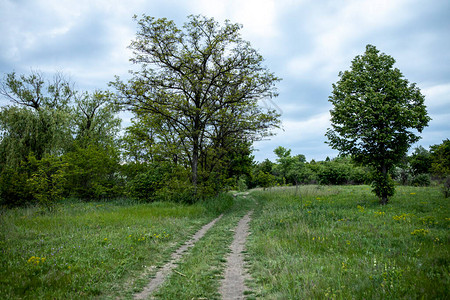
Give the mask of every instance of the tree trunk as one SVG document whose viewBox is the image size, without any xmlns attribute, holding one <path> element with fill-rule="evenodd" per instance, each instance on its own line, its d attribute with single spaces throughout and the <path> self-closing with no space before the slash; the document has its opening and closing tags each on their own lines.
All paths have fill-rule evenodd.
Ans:
<svg viewBox="0 0 450 300">
<path fill-rule="evenodd" d="M 387 168 L 385 164 L 383 164 L 381 170 L 383 178 L 383 189 L 381 193 L 381 197 L 380 202 L 381 205 L 386 205 L 388 202 L 388 197 L 386 189 L 386 187 L 388 183 L 388 175 Z"/>
<path fill-rule="evenodd" d="M 193 147 L 192 160 L 191 164 L 192 174 L 192 183 L 194 187 L 194 192 L 197 193 L 198 173 L 198 166 L 199 154 L 199 150 L 198 139 L 195 139 L 194 137 Z"/>
</svg>

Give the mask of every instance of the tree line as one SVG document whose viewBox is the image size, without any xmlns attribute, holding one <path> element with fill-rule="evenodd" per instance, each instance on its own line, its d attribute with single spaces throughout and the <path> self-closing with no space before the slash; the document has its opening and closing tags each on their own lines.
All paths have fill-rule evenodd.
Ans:
<svg viewBox="0 0 450 300">
<path fill-rule="evenodd" d="M 11 206 L 37 202 L 50 208 L 62 197 L 75 197 L 87 200 L 127 196 L 147 201 L 169 200 L 190 202 L 213 196 L 221 191 L 232 188 L 310 183 L 333 184 L 370 183 L 381 204 L 386 204 L 395 191 L 394 179 L 407 183 L 424 184 L 431 175 L 448 176 L 448 163 L 439 162 L 448 160 L 448 139 L 441 145 L 432 146 L 430 152 L 420 148 L 410 158 L 405 158 L 409 147 L 420 138 L 419 134 L 429 122 L 423 95 L 415 84 L 410 84 L 394 66 L 395 60 L 371 45 L 366 45 L 366 52 L 353 60 L 349 71 L 341 72 L 329 99 L 333 106 L 331 113 L 331 128 L 326 133 L 329 145 L 340 152 L 340 157 L 322 162 L 307 162 L 303 155 L 291 156 L 290 150 L 282 147 L 276 148 L 277 162 L 265 161 L 256 165 L 251 154 L 253 142 L 273 135 L 273 129 L 281 127 L 280 114 L 274 109 L 261 107 L 260 101 L 278 97 L 276 83 L 281 80 L 265 67 L 263 57 L 240 36 L 241 25 L 226 21 L 222 24 L 202 16 L 189 16 L 187 22 L 180 28 L 171 20 L 143 15 L 135 18 L 139 31 L 129 47 L 134 51 L 130 61 L 137 66 L 127 81 L 117 77 L 109 85 L 114 91 L 83 92 L 75 90 L 74 85 L 59 72 L 49 79 L 39 72 L 28 74 L 6 73 L 0 87 L 0 93 L 10 104 L 0 109 L 0 198 L 3 205 Z M 126 109 L 133 114 L 131 125 L 122 130 L 118 112 Z M 418 171 L 416 167 L 420 162 L 432 162 Z"/>
<path fill-rule="evenodd" d="M 178 28 L 173 21 L 143 16 L 140 20 L 135 16 L 139 29 L 129 48 L 134 50 L 131 61 L 142 68 L 131 73 L 131 79 L 123 82 L 118 76 L 110 85 L 116 92 L 96 91 L 91 93 L 75 91 L 74 85 L 58 73 L 49 81 L 40 71 L 29 74 L 7 73 L 2 82 L 0 94 L 11 103 L 0 110 L 0 195 L 2 204 L 11 206 L 32 202 L 38 202 L 49 207 L 63 197 L 94 199 L 127 196 L 150 201 L 162 200 L 192 201 L 213 196 L 232 184 L 235 177 L 251 165 L 252 142 L 271 135 L 271 130 L 280 126 L 279 114 L 273 109 L 262 108 L 258 101 L 278 96 L 275 84 L 280 80 L 263 65 L 263 57 L 240 37 L 241 25 L 226 22 L 222 25 L 212 19 L 200 16 L 190 16 L 182 28 Z M 133 113 L 132 123 L 121 135 L 120 120 L 116 115 L 122 109 Z"/>
<path fill-rule="evenodd" d="M 275 163 L 267 159 L 253 165 L 250 174 L 244 176 L 243 187 L 258 187 L 265 188 L 286 185 L 294 186 L 304 184 L 338 185 L 369 184 L 373 182 L 374 171 L 372 167 L 358 163 L 352 156 L 340 156 L 322 161 L 311 160 L 307 162 L 305 156 L 301 154 L 291 156 L 291 150 L 280 146 L 273 150 L 277 157 Z M 448 180 L 450 173 L 450 140 L 446 139 L 440 144 L 431 146 L 429 151 L 421 146 L 417 147 L 410 155 L 405 155 L 395 167 L 392 173 L 392 177 L 396 184 L 418 186 L 427 186 Z M 447 189 L 450 187 L 449 183 L 446 183 Z"/>
</svg>

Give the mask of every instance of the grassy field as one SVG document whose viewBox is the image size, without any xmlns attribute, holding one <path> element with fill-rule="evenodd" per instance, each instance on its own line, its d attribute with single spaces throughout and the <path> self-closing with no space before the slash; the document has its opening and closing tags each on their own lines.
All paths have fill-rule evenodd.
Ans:
<svg viewBox="0 0 450 300">
<path fill-rule="evenodd" d="M 258 190 L 251 191 L 249 196 L 221 197 L 210 202 L 187 205 L 168 203 L 139 204 L 127 201 L 88 203 L 65 201 L 52 212 L 43 211 L 36 207 L 0 211 L 0 299 L 23 299 L 130 299 L 147 284 L 159 266 L 168 260 L 172 252 L 202 226 L 221 214 L 225 214 L 185 256 L 155 295 L 159 299 L 219 299 L 218 290 L 234 228 L 241 217 L 254 208 L 246 256 L 252 280 L 248 284 L 252 291 L 246 294 L 249 299 L 407 299 L 411 298 L 448 299 L 450 283 L 450 204 L 437 188 L 397 187 L 397 192 L 388 205 L 381 207 L 368 186 L 302 186 L 297 190 L 293 188 L 274 188 L 266 191 Z"/>
<path fill-rule="evenodd" d="M 341 186 L 337 187 L 303 186 L 296 192 L 295 188 L 276 188 L 266 191 L 255 191 L 251 194 L 260 202 L 251 223 L 252 233 L 248 246 L 248 258 L 251 265 L 250 271 L 254 279 L 250 284 L 255 293 L 251 297 L 266 299 L 426 299 L 448 299 L 450 286 L 450 205 L 438 188 L 397 187 L 397 192 L 388 205 L 380 206 L 377 199 L 372 195 L 368 186 Z"/>
<path fill-rule="evenodd" d="M 212 202 L 187 205 L 168 203 L 138 204 L 125 201 L 102 202 L 98 203 L 66 202 L 58 206 L 55 212 L 43 211 L 36 207 L 0 211 L 0 294 L 2 299 L 39 299 L 106 298 L 120 296 L 129 297 L 142 282 L 142 277 L 151 276 L 150 266 L 161 265 L 179 245 L 187 240 L 195 231 L 232 205 L 231 197 L 223 197 Z"/>
</svg>

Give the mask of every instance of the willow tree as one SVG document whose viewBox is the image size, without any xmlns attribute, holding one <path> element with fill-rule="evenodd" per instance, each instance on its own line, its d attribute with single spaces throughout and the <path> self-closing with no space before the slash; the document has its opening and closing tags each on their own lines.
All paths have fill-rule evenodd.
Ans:
<svg viewBox="0 0 450 300">
<path fill-rule="evenodd" d="M 60 154 L 62 150 L 67 147 L 71 140 L 70 123 L 70 109 L 69 104 L 73 97 L 74 93 L 72 85 L 61 73 L 56 73 L 51 80 L 46 80 L 41 72 L 32 71 L 29 75 L 17 75 L 13 72 L 6 75 L 0 83 L 0 94 L 4 99 L 9 100 L 12 105 L 1 107 L 0 112 L 0 160 L 6 161 L 8 165 L 16 165 L 20 160 L 25 160 L 31 152 L 40 160 L 46 154 Z"/>
<path fill-rule="evenodd" d="M 351 154 L 355 160 L 374 168 L 373 192 L 380 198 L 381 204 L 386 204 L 395 191 L 394 185 L 389 173 L 392 169 L 405 155 L 412 144 L 420 139 L 418 135 L 427 125 L 430 119 L 427 114 L 424 98 L 416 84 L 411 84 L 403 76 L 399 69 L 393 67 L 395 62 L 394 58 L 378 51 L 375 46 L 367 45 L 365 54 L 357 57 L 352 61 L 351 70 L 339 73 L 340 80 L 333 87 L 332 95 L 328 98 L 334 107 L 330 112 L 331 116 L 332 129 L 328 129 L 326 135 L 332 148 L 339 150 L 343 154 Z"/>
<path fill-rule="evenodd" d="M 131 72 L 133 76 L 126 84 L 117 77 L 113 84 L 120 93 L 120 102 L 127 108 L 140 114 L 145 113 L 163 121 L 164 125 L 158 134 L 176 137 L 181 148 L 181 152 L 189 163 L 192 176 L 192 185 L 197 186 L 199 169 L 206 170 L 202 162 L 212 161 L 207 158 L 214 154 L 218 159 L 233 149 L 232 145 L 237 141 L 251 142 L 270 134 L 270 129 L 279 125 L 279 116 L 276 111 L 263 109 L 258 102 L 264 99 L 269 99 L 277 95 L 275 83 L 280 80 L 263 65 L 263 57 L 240 37 L 241 25 L 231 23 L 227 21 L 221 25 L 213 19 L 200 16 L 190 16 L 182 28 L 178 28 L 174 22 L 164 18 L 158 19 L 143 15 L 138 22 L 138 31 L 135 39 L 130 46 L 133 51 L 132 62 L 141 66 L 141 70 Z"/>
</svg>

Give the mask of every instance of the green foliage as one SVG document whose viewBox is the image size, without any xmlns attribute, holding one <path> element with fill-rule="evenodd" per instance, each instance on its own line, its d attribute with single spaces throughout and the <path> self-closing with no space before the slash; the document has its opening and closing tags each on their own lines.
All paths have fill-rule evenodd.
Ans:
<svg viewBox="0 0 450 300">
<path fill-rule="evenodd" d="M 393 68 L 395 61 L 391 56 L 381 53 L 373 45 L 367 45 L 365 54 L 357 57 L 353 60 L 350 71 L 340 72 L 340 80 L 333 86 L 333 90 L 329 100 L 333 105 L 331 112 L 332 129 L 328 129 L 326 135 L 332 148 L 338 150 L 343 154 L 350 154 L 357 161 L 375 168 L 381 175 L 376 177 L 379 181 L 376 188 L 380 195 L 391 195 L 389 180 L 387 174 L 405 155 L 410 145 L 420 138 L 415 132 L 422 132 L 423 128 L 428 125 L 429 119 L 424 102 L 424 97 L 415 84 L 409 84 L 408 80 L 404 79 L 402 74 L 397 68 Z M 382 197 L 381 202 L 385 203 L 389 200 Z M 385 192 L 381 191 L 382 188 L 387 188 Z"/>
<path fill-rule="evenodd" d="M 318 170 L 317 177 L 320 184 L 331 185 L 339 185 L 348 183 L 350 180 L 351 169 L 350 171 L 351 165 L 349 164 L 341 163 L 334 161 L 329 161 L 321 163 L 321 168 Z"/>
<path fill-rule="evenodd" d="M 253 175 L 253 186 L 257 187 L 261 187 L 265 189 L 274 185 L 275 185 L 276 181 L 276 180 L 275 176 L 269 173 L 259 170 L 257 173 Z"/>
<path fill-rule="evenodd" d="M 149 156 L 166 151 L 170 159 L 190 167 L 191 181 L 196 190 L 208 189 L 202 180 L 221 180 L 224 176 L 220 170 L 235 160 L 229 155 L 238 150 L 240 145 L 250 143 L 270 134 L 270 129 L 279 125 L 278 113 L 274 110 L 264 110 L 257 104 L 260 99 L 276 97 L 275 83 L 279 80 L 262 65 L 263 59 L 250 45 L 240 37 L 241 26 L 227 22 L 222 26 L 214 20 L 199 16 L 191 16 L 181 29 L 176 27 L 175 23 L 164 18 L 158 19 L 143 15 L 141 19 L 137 20 L 139 29 L 136 38 L 131 44 L 134 54 L 131 61 L 142 66 L 142 70 L 133 72 L 133 78 L 124 84 L 118 77 L 113 84 L 121 94 L 120 101 L 122 105 L 134 112 L 137 117 L 136 121 L 143 121 L 142 126 L 151 128 L 133 128 L 133 134 L 143 134 L 141 141 L 151 147 L 145 150 L 144 156 Z M 128 152 L 139 160 L 142 156 L 138 148 L 132 147 L 129 138 L 126 142 Z"/>
<path fill-rule="evenodd" d="M 35 203 L 50 210 L 53 208 L 56 203 L 62 199 L 66 185 L 66 171 L 69 165 L 59 158 L 52 156 L 47 156 L 41 159 L 37 159 L 34 155 L 29 155 L 25 161 L 21 161 L 19 165 L 15 168 L 9 167 L 5 168 L 0 175 L 0 196 L 2 205 L 10 207 L 17 206 L 22 206 L 28 204 Z"/>
<path fill-rule="evenodd" d="M 430 148 L 432 164 L 432 172 L 440 176 L 450 175 L 450 140 L 448 138 L 441 143 L 443 144 L 435 145 L 431 146 Z"/>
<path fill-rule="evenodd" d="M 38 160 L 34 157 L 30 155 L 29 160 L 30 165 L 35 169 L 27 181 L 27 184 L 31 193 L 36 200 L 38 204 L 50 210 L 52 210 L 55 204 L 63 199 L 64 188 L 66 181 L 66 171 L 68 164 L 63 162 L 61 159 L 51 156 Z"/>
<path fill-rule="evenodd" d="M 7 74 L 0 85 L 0 94 L 14 105 L 2 107 L 0 113 L 0 181 L 4 183 L 0 189 L 1 200 L 8 205 L 20 205 L 35 201 L 49 207 L 62 197 L 70 194 L 85 199 L 111 197 L 120 193 L 118 174 L 119 164 L 119 152 L 115 141 L 120 128 L 120 120 L 116 116 L 118 109 L 112 105 L 114 94 L 98 91 L 92 94 L 75 92 L 71 84 L 58 72 L 50 81 L 46 82 L 42 73 L 32 72 L 31 74 L 18 76 L 14 73 Z"/>
<path fill-rule="evenodd" d="M 140 172 L 128 180 L 127 189 L 127 194 L 131 197 L 144 202 L 165 201 L 171 201 L 188 203 L 192 203 L 194 200 L 194 192 L 193 188 L 189 183 L 189 178 L 184 169 L 169 163 L 154 163 L 143 166 Z"/>
<path fill-rule="evenodd" d="M 418 174 L 420 175 L 416 175 L 412 180 L 411 184 L 415 186 L 429 186 L 431 183 L 431 178 L 429 174 Z"/>
<path fill-rule="evenodd" d="M 248 189 L 247 183 L 246 183 L 247 181 L 245 176 L 240 176 L 237 183 L 237 187 L 238 191 L 244 191 Z"/>
<path fill-rule="evenodd" d="M 60 73 L 56 73 L 51 80 L 46 83 L 44 76 L 41 72 L 33 71 L 28 76 L 24 75 L 17 76 L 15 72 L 7 74 L 0 85 L 0 95 L 3 95 L 7 99 L 20 106 L 30 108 L 34 110 L 39 110 L 43 107 L 58 110 L 66 107 L 74 95 L 74 91 L 70 82 Z"/>
<path fill-rule="evenodd" d="M 96 91 L 92 94 L 86 93 L 76 95 L 75 100 L 76 108 L 74 114 L 74 128 L 77 144 L 85 146 L 90 144 L 113 145 L 116 137 L 120 129 L 121 119 L 116 116 L 118 109 L 113 103 L 114 99 L 114 95 L 110 92 Z"/>
<path fill-rule="evenodd" d="M 416 148 L 412 154 L 408 159 L 413 176 L 414 175 L 426 174 L 430 173 L 432 164 L 432 159 L 429 151 L 426 150 L 426 149 L 421 146 L 420 146 Z"/>
<path fill-rule="evenodd" d="M 395 194 L 395 183 L 392 179 L 390 175 L 391 174 L 384 174 L 380 172 L 373 172 L 372 177 L 373 182 L 372 183 L 372 192 L 382 200 L 382 204 L 387 204 L 387 200 L 384 199 L 387 199 Z"/>
<path fill-rule="evenodd" d="M 14 168 L 8 166 L 2 169 L 0 176 L 0 202 L 2 206 L 11 207 L 21 206 L 29 203 L 33 201 L 33 196 L 27 181 L 28 181 L 29 177 L 29 165 L 22 161 L 18 167 Z"/>
<path fill-rule="evenodd" d="M 64 155 L 63 159 L 67 162 L 70 167 L 67 171 L 67 190 L 70 195 L 87 200 L 110 198 L 117 197 L 121 193 L 120 189 L 122 184 L 119 175 L 119 156 L 116 148 L 109 146 L 103 146 L 91 144 L 84 147 L 75 144 L 75 148 Z"/>
</svg>

